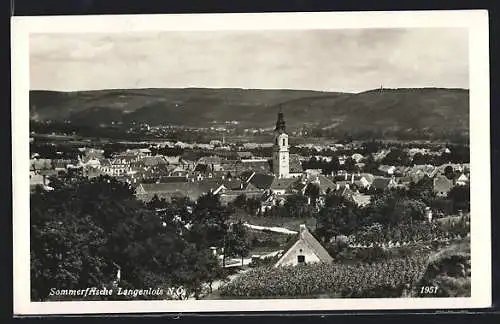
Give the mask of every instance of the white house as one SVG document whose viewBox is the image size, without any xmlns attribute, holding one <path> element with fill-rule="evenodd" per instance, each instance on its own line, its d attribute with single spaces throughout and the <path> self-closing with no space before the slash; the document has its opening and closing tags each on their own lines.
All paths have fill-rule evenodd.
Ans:
<svg viewBox="0 0 500 324">
<path fill-rule="evenodd" d="M 322 245 L 317 241 L 304 224 L 303 223 L 300 227 L 298 240 L 283 254 L 274 267 L 287 266 L 294 266 L 302 264 L 321 263 L 329 263 L 333 261 L 333 259 Z"/>
</svg>

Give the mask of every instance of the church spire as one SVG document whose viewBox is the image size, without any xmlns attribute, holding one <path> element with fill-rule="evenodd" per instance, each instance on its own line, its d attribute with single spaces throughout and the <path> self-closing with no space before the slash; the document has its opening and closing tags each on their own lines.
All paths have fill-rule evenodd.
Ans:
<svg viewBox="0 0 500 324">
<path fill-rule="evenodd" d="M 283 113 L 280 105 L 279 110 L 276 125 L 275 131 L 282 133 L 284 133 L 286 130 L 285 122 Z"/>
</svg>

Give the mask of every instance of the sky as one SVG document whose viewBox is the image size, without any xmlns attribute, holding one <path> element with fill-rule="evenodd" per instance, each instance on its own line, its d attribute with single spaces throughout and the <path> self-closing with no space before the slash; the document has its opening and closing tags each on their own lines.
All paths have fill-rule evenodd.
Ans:
<svg viewBox="0 0 500 324">
<path fill-rule="evenodd" d="M 210 31 L 89 34 L 60 33 L 56 34 L 30 34 L 30 89 L 35 90 L 51 90 L 68 91 L 129 88 L 177 88 L 192 87 L 278 89 L 295 89 L 328 91 L 359 92 L 383 86 L 387 88 L 422 87 L 469 88 L 468 30 L 463 28 L 413 28 L 409 29 L 356 29 L 265 31 Z"/>
</svg>

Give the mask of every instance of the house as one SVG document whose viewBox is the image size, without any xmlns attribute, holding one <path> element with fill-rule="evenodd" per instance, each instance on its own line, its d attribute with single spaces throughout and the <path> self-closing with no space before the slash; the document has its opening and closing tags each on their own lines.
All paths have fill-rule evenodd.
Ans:
<svg viewBox="0 0 500 324">
<path fill-rule="evenodd" d="M 160 155 L 157 155 L 153 156 L 147 156 L 142 159 L 142 162 L 145 167 L 154 166 L 168 164 L 167 160 L 162 156 Z"/>
<path fill-rule="evenodd" d="M 136 190 L 136 194 L 137 198 L 144 201 L 148 201 L 152 199 L 155 195 L 160 199 L 165 198 L 168 202 L 174 198 L 186 197 L 194 201 L 195 201 L 201 196 L 206 193 L 201 188 L 198 183 L 188 182 L 185 183 L 154 183 L 150 184 L 142 183 L 137 186 Z"/>
<path fill-rule="evenodd" d="M 239 160 L 250 159 L 254 158 L 253 157 L 253 154 L 251 152 L 245 151 L 241 151 L 236 153 Z"/>
<path fill-rule="evenodd" d="M 452 163 L 447 163 L 437 167 L 437 174 L 443 175 L 446 174 L 446 170 L 450 168 L 454 172 L 464 172 L 466 168 L 464 164 Z"/>
<path fill-rule="evenodd" d="M 177 165 L 181 163 L 181 157 L 179 156 L 163 156 L 164 160 L 170 165 Z"/>
<path fill-rule="evenodd" d="M 409 167 L 403 166 L 396 166 L 394 171 L 393 174 L 400 177 L 406 175 L 410 169 Z"/>
<path fill-rule="evenodd" d="M 269 190 L 276 176 L 272 175 L 255 172 L 253 172 L 251 176 L 246 182 L 251 184 L 256 188 L 260 190 Z"/>
<path fill-rule="evenodd" d="M 382 150 L 372 154 L 373 157 L 376 162 L 380 161 L 386 157 L 390 151 L 391 150 L 384 149 Z"/>
<path fill-rule="evenodd" d="M 166 176 L 162 176 L 164 177 L 159 177 L 158 182 L 159 183 L 173 183 L 188 182 L 188 177 L 184 176 L 185 177 Z"/>
<path fill-rule="evenodd" d="M 101 164 L 99 163 L 101 162 L 97 159 L 90 159 L 85 162 L 84 166 L 87 168 L 99 169 Z"/>
<path fill-rule="evenodd" d="M 222 160 L 220 157 L 216 156 L 211 156 L 207 157 L 201 157 L 199 160 L 194 170 L 199 169 L 198 171 L 204 172 L 211 171 L 219 171 L 223 170 L 222 167 Z"/>
<path fill-rule="evenodd" d="M 351 198 L 355 204 L 359 207 L 364 207 L 370 204 L 371 200 L 371 196 L 369 195 L 362 194 L 358 192 L 355 192 L 351 197 Z"/>
<path fill-rule="evenodd" d="M 315 176 L 321 174 L 322 174 L 322 170 L 320 169 L 308 169 L 304 171 L 307 176 Z"/>
<path fill-rule="evenodd" d="M 325 176 L 319 173 L 311 183 L 317 184 L 319 187 L 320 191 L 320 195 L 326 195 L 328 191 L 337 189 L 337 185 L 331 180 Z"/>
<path fill-rule="evenodd" d="M 378 169 L 380 171 L 387 175 L 394 175 L 395 171 L 396 171 L 396 167 L 387 165 L 380 165 Z"/>
<path fill-rule="evenodd" d="M 357 163 L 358 163 L 364 158 L 363 155 L 359 154 L 360 153 L 356 153 L 352 155 L 351 158 Z"/>
<path fill-rule="evenodd" d="M 358 174 L 360 175 L 353 175 L 352 178 L 351 184 L 358 188 L 366 188 L 370 187 L 371 183 L 365 176 Z"/>
<path fill-rule="evenodd" d="M 234 171 L 238 174 L 247 171 L 253 171 L 263 173 L 270 174 L 272 169 L 271 162 L 266 159 L 259 160 L 255 159 L 252 160 L 237 161 L 226 167 L 225 165 L 224 170 L 229 171 Z"/>
<path fill-rule="evenodd" d="M 437 196 L 440 197 L 447 197 L 448 193 L 454 185 L 452 180 L 448 179 L 446 176 L 440 175 L 433 179 L 433 189 Z"/>
<path fill-rule="evenodd" d="M 460 186 L 464 186 L 468 184 L 469 184 L 469 178 L 463 173 L 459 175 L 455 178 L 455 184 Z"/>
<path fill-rule="evenodd" d="M 370 186 L 373 182 L 375 178 L 373 174 L 369 173 L 360 173 L 359 176 L 361 177 L 360 181 L 363 177 Z M 356 179 L 355 182 L 356 184 Z"/>
<path fill-rule="evenodd" d="M 100 161 L 99 170 L 104 174 L 112 176 L 120 176 L 131 172 L 132 170 L 131 164 L 132 160 L 128 158 L 123 157 L 111 159 L 105 159 Z"/>
<path fill-rule="evenodd" d="M 372 196 L 359 193 L 359 191 L 355 191 L 351 190 L 347 187 L 340 192 L 340 195 L 354 203 L 359 207 L 363 207 L 367 206 L 370 202 L 371 201 L 371 197 Z"/>
<path fill-rule="evenodd" d="M 184 168 L 185 167 L 178 165 L 175 169 L 170 172 L 169 176 L 180 177 L 186 177 L 189 175 L 189 171 Z"/>
<path fill-rule="evenodd" d="M 295 266 L 304 264 L 319 263 L 330 263 L 334 260 L 327 251 L 309 231 L 305 225 L 306 224 L 301 224 L 299 228 L 299 232 L 297 241 L 283 254 L 274 266 L 274 267 L 287 266 Z"/>
<path fill-rule="evenodd" d="M 383 190 L 392 189 L 398 186 L 394 178 L 378 177 L 376 177 L 373 182 L 371 186 L 377 190 Z"/>
<path fill-rule="evenodd" d="M 270 190 L 274 193 L 279 195 L 283 195 L 290 192 L 292 190 L 293 184 L 298 181 L 297 180 L 296 178 L 281 178 L 275 177 L 272 183 L 271 182 Z"/>
<path fill-rule="evenodd" d="M 30 160 L 30 170 L 42 170 L 51 169 L 52 167 L 52 161 L 49 159 L 34 159 Z"/>
<path fill-rule="evenodd" d="M 400 187 L 402 187 L 409 188 L 410 184 L 414 181 L 413 180 L 410 176 L 404 176 L 397 178 L 397 181 Z"/>
<path fill-rule="evenodd" d="M 53 159 L 51 162 L 52 168 L 58 170 L 65 170 L 68 164 L 74 163 L 73 162 L 72 160 L 64 159 Z"/>
<path fill-rule="evenodd" d="M 104 158 L 104 150 L 100 149 L 90 148 L 79 148 L 79 151 L 82 152 L 82 160 L 85 162 L 92 159 L 99 159 L 97 160 Z"/>
</svg>

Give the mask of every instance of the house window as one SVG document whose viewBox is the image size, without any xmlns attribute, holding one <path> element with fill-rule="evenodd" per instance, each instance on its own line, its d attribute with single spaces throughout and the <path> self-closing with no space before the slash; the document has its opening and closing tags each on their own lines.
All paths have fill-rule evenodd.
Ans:
<svg viewBox="0 0 500 324">
<path fill-rule="evenodd" d="M 282 142 L 283 144 L 281 145 L 285 146 L 285 139 L 283 138 Z"/>
<path fill-rule="evenodd" d="M 299 255 L 298 254 L 297 259 L 298 264 L 304 264 L 305 262 L 305 256 L 303 255 Z"/>
</svg>

